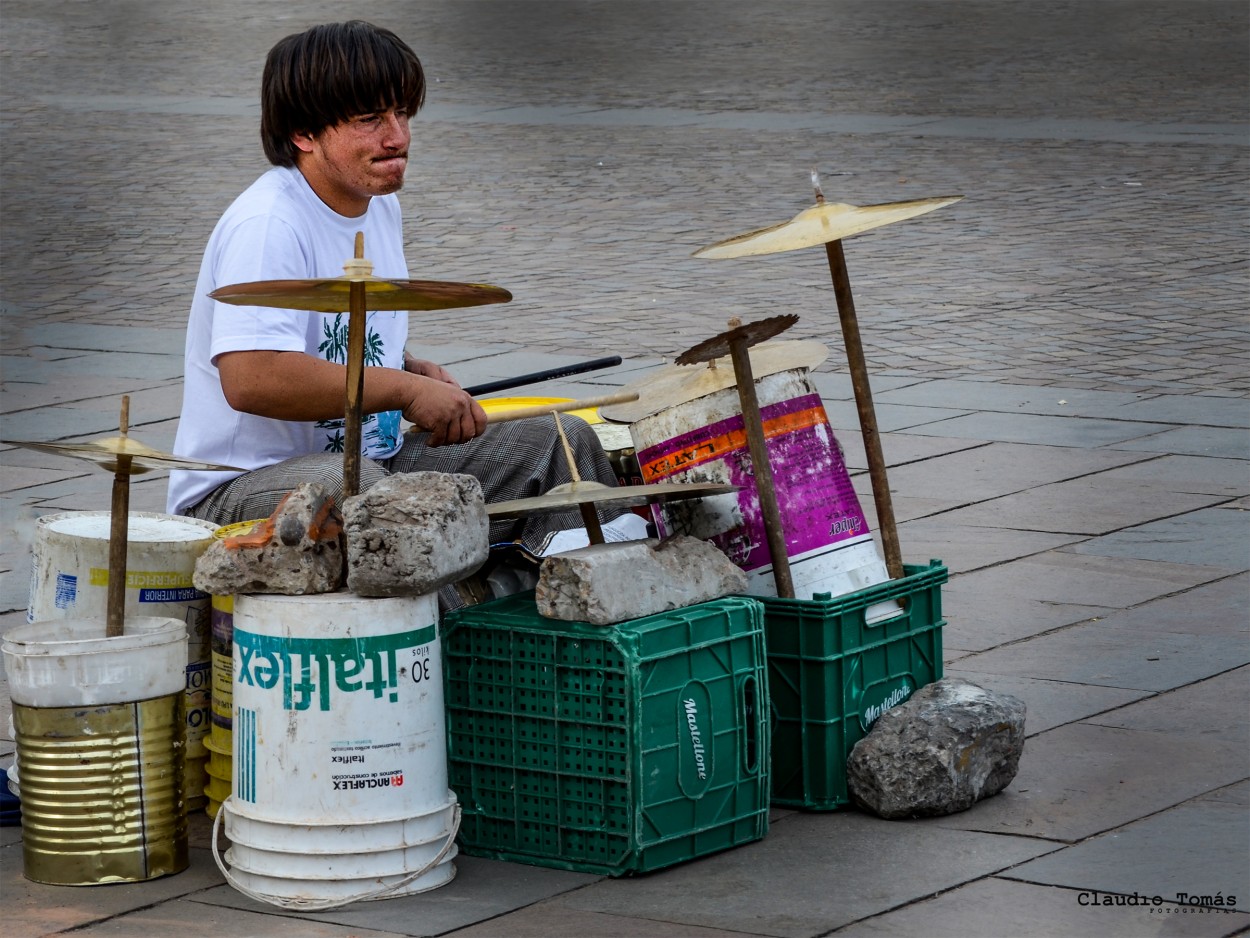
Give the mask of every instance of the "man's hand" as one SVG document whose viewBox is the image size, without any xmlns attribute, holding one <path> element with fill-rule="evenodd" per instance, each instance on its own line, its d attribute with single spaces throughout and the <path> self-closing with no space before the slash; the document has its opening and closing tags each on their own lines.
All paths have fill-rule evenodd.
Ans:
<svg viewBox="0 0 1250 938">
<path fill-rule="evenodd" d="M 438 366 L 433 365 L 446 379 L 429 375 L 414 375 L 412 396 L 402 408 L 403 417 L 421 429 L 428 430 L 430 434 L 428 444 L 434 447 L 465 442 L 484 433 L 487 423 L 486 413 L 481 406 Z M 410 366 L 412 360 L 405 365 Z"/>
</svg>

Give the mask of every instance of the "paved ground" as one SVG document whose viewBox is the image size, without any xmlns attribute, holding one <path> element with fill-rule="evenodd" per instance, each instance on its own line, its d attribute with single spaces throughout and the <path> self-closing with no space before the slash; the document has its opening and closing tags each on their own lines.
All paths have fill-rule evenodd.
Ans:
<svg viewBox="0 0 1250 938">
<path fill-rule="evenodd" d="M 953 575 L 944 592 L 946 670 L 1026 700 L 1029 738 L 1019 775 L 1004 794 L 948 819 L 890 824 L 861 814 L 776 811 L 764 840 L 654 874 L 620 880 L 465 857 L 453 884 L 426 895 L 305 917 L 256 904 L 227 887 L 207 854 L 207 818 L 196 817 L 192 869 L 148 884 L 80 889 L 38 886 L 23 879 L 19 828 L 0 835 L 6 934 L 470 936 L 1229 935 L 1250 929 L 1250 615 L 1247 211 L 1249 10 L 1243 2 L 485 2 L 394 2 L 357 3 L 350 14 L 392 26 L 416 46 L 433 78 L 403 199 L 413 276 L 499 282 L 517 295 L 509 307 L 414 317 L 413 345 L 476 381 L 612 352 L 629 359 L 623 368 L 528 391 L 570 396 L 624 382 L 722 329 L 727 318 L 799 313 L 793 336 L 824 338 L 834 351 L 817 380 L 871 503 L 827 270 L 819 250 L 743 261 L 693 261 L 690 252 L 712 241 L 788 218 L 811 202 L 808 170 L 819 169 L 829 198 L 861 204 L 960 193 L 960 204 L 846 243 L 907 561 L 943 558 Z M 92 438 L 115 430 L 120 394 L 131 394 L 131 427 L 150 445 L 171 447 L 179 400 L 184 316 L 200 253 L 217 214 L 264 167 L 255 135 L 262 55 L 282 34 L 345 14 L 327 2 L 1 3 L 3 436 L 55 440 Z M 0 627 L 24 622 L 32 518 L 61 509 L 107 509 L 109 477 L 66 460 L 3 449 Z M 164 478 L 137 482 L 132 508 L 161 510 Z M 1093 896 L 1161 895 L 1159 907 L 1087 905 Z M 1189 906 L 1178 894 L 1224 897 L 1237 911 Z"/>
</svg>

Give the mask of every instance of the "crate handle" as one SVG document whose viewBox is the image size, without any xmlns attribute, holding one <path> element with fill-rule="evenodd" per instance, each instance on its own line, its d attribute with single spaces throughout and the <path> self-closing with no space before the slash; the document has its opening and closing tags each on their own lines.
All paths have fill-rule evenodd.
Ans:
<svg viewBox="0 0 1250 938">
<path fill-rule="evenodd" d="M 743 747 L 744 767 L 747 774 L 753 774 L 757 771 L 759 742 L 757 729 L 758 699 L 756 681 L 753 676 L 749 676 L 742 682 L 742 717 L 745 743 Z"/>
</svg>

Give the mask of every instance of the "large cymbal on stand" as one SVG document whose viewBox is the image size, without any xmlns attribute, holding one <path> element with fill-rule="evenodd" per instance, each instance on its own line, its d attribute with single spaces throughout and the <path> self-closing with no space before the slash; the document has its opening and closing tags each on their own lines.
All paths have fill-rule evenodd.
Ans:
<svg viewBox="0 0 1250 938">
<path fill-rule="evenodd" d="M 724 259 L 784 252 L 836 241 L 880 227 L 922 215 L 961 200 L 964 196 L 948 196 L 909 201 L 860 206 L 844 203 L 821 202 L 803 211 L 787 222 L 743 233 L 698 250 L 692 256 L 701 258 Z"/>
<path fill-rule="evenodd" d="M 324 313 L 349 313 L 344 418 L 344 495 L 350 497 L 359 494 L 361 434 L 367 311 L 434 310 L 509 302 L 513 297 L 509 291 L 492 285 L 435 281 L 389 280 L 372 276 L 373 264 L 364 257 L 364 232 L 356 232 L 354 257 L 345 262 L 343 277 L 322 279 L 259 281 L 222 287 L 209 294 L 213 299 L 233 305 L 274 307 Z"/>
<path fill-rule="evenodd" d="M 177 469 L 190 470 L 242 472 L 246 470 L 232 466 L 202 462 L 158 451 L 128 436 L 101 439 L 84 443 L 51 443 L 6 439 L 0 440 L 0 444 L 16 446 L 32 450 L 81 459 L 92 462 L 111 472 L 122 471 L 131 476 L 138 475 L 155 470 Z M 129 456 L 128 466 L 122 468 L 120 456 Z"/>
<path fill-rule="evenodd" d="M 572 509 L 586 504 L 605 505 L 625 508 L 655 503 L 725 494 L 737 491 L 738 486 L 719 483 L 662 483 L 643 485 L 614 487 L 588 481 L 576 481 L 556 487 L 542 496 L 486 504 L 487 513 L 489 518 L 511 518 L 545 514 Z"/>
<path fill-rule="evenodd" d="M 670 408 L 734 386 L 738 380 L 727 352 L 721 357 L 714 358 L 702 366 L 670 365 L 646 375 L 621 390 L 639 394 L 638 400 L 599 408 L 600 414 L 610 420 L 629 423 Z M 828 358 L 828 347 L 816 340 L 789 340 L 785 341 L 766 341 L 750 347 L 749 353 L 753 375 L 758 378 L 794 369 L 815 369 Z M 682 354 L 693 352 L 703 344 Z M 719 336 L 710 341 L 719 341 Z M 752 324 L 741 328 L 749 329 Z"/>
<path fill-rule="evenodd" d="M 322 279 L 260 281 L 224 286 L 208 294 L 214 299 L 232 305 L 255 306 L 301 310 L 324 313 L 351 312 L 350 289 L 353 283 L 362 284 L 365 295 L 366 310 L 385 311 L 403 310 L 428 311 L 510 302 L 512 295 L 507 289 L 487 284 L 418 280 L 389 280 L 366 275 L 349 275 L 343 277 Z"/>
</svg>

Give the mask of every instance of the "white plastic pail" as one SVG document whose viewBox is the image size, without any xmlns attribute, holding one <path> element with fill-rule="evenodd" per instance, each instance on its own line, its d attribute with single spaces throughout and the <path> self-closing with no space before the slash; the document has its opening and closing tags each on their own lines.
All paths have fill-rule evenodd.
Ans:
<svg viewBox="0 0 1250 938">
<path fill-rule="evenodd" d="M 233 616 L 232 794 L 217 813 L 234 845 L 226 855 L 228 881 L 243 893 L 274 905 L 305 910 L 331 908 L 357 901 L 411 894 L 440 886 L 454 877 L 453 857 L 459 810 L 447 787 L 446 736 L 436 596 L 363 598 L 347 592 L 306 596 L 236 595 Z"/>
<path fill-rule="evenodd" d="M 796 598 L 809 598 L 818 591 L 841 595 L 890 579 L 876 548 L 819 395 L 804 368 L 763 376 L 755 384 Z M 661 535 L 684 533 L 711 541 L 748 574 L 750 595 L 776 596 L 773 567 L 736 387 L 730 387 L 634 421 L 630 428 L 643 478 L 648 482 L 674 481 L 727 483 L 742 486 L 738 492 L 699 500 L 672 502 L 654 512 Z"/>
<path fill-rule="evenodd" d="M 8 631 L 1 646 L 13 704 L 14 737 L 21 766 L 20 793 L 23 803 L 23 855 L 25 876 L 37 882 L 71 885 L 142 881 L 184 870 L 189 861 L 183 784 L 186 629 L 182 620 L 138 617 L 126 618 L 124 635 L 108 638 L 105 618 L 36 622 Z"/>
<path fill-rule="evenodd" d="M 185 796 L 189 807 L 202 805 L 208 755 L 203 743 L 210 726 L 211 644 L 209 597 L 191 584 L 195 561 L 211 543 L 215 526 L 206 521 L 166 514 L 133 512 L 128 515 L 127 565 L 124 616 L 177 618 L 187 626 L 187 656 L 180 667 L 185 676 L 186 750 Z M 74 511 L 42 516 L 36 521 L 27 622 L 106 616 L 107 606 L 110 513 Z"/>
</svg>

